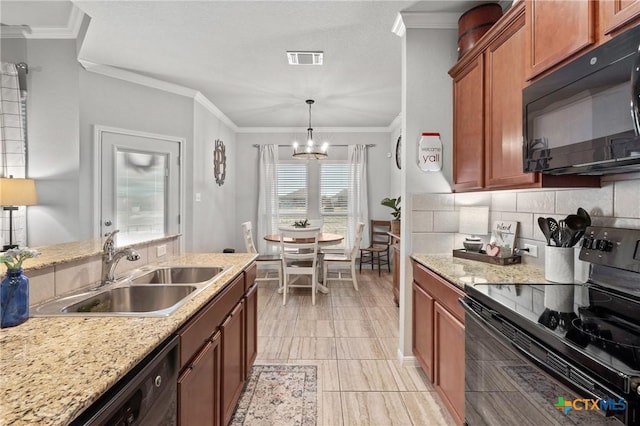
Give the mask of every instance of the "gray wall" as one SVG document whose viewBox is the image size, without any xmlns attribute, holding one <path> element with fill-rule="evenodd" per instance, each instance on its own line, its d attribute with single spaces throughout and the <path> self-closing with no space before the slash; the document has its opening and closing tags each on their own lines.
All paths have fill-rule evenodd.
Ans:
<svg viewBox="0 0 640 426">
<path fill-rule="evenodd" d="M 368 181 L 369 215 L 371 219 L 391 219 L 390 210 L 386 207 L 379 205 L 382 199 L 389 196 L 397 196 L 399 190 L 392 190 L 390 186 L 390 169 L 395 163 L 394 157 L 389 157 L 389 142 L 390 134 L 386 132 L 352 133 L 322 133 L 320 129 L 316 129 L 316 134 L 321 135 L 330 141 L 329 154 L 330 158 L 339 159 L 347 159 L 346 148 L 334 147 L 330 145 L 372 144 L 376 146 L 368 148 Z M 258 181 L 258 149 L 252 145 L 257 144 L 290 144 L 300 133 L 238 133 L 236 137 L 237 141 L 237 159 L 236 166 L 242 174 L 239 179 L 242 184 L 238 185 L 236 199 L 237 217 L 236 226 L 238 230 L 236 240 L 236 247 L 244 250 L 244 246 L 239 229 L 242 222 L 251 221 L 256 227 L 257 219 Z M 284 147 L 279 147 L 279 154 L 281 159 L 290 158 L 291 149 Z"/>
<path fill-rule="evenodd" d="M 192 177 L 193 181 L 193 213 L 187 225 L 190 229 L 188 234 L 193 236 L 186 241 L 190 251 L 199 252 L 220 252 L 225 248 L 241 248 L 235 246 L 240 233 L 240 222 L 236 218 L 237 188 L 245 185 L 237 185 L 238 177 L 244 182 L 244 170 L 238 167 L 235 133 L 198 103 L 194 104 L 194 149 Z M 225 146 L 227 167 L 225 181 L 221 187 L 216 184 L 214 173 L 213 155 L 216 138 L 222 140 Z M 195 200 L 195 194 L 200 194 L 200 201 Z"/>
<path fill-rule="evenodd" d="M 76 51 L 75 40 L 44 40 L 2 39 L 2 60 L 12 62 L 26 61 L 30 69 L 27 76 L 28 98 L 28 175 L 36 180 L 39 204 L 28 208 L 28 245 L 37 246 L 82 239 L 87 236 L 78 225 L 83 218 L 81 207 L 79 171 L 80 158 L 79 151 L 79 94 L 78 77 L 81 69 L 75 59 Z"/>
</svg>

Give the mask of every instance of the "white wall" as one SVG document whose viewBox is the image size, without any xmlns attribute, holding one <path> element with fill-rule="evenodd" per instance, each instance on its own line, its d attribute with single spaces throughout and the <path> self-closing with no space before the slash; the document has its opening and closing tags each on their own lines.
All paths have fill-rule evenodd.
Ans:
<svg viewBox="0 0 640 426">
<path fill-rule="evenodd" d="M 329 157 L 346 159 L 346 148 L 330 147 L 334 145 L 372 144 L 376 146 L 368 148 L 368 179 L 369 215 L 371 219 L 391 219 L 390 210 L 379 203 L 384 197 L 397 196 L 397 191 L 391 190 L 390 185 L 390 169 L 392 165 L 393 157 L 389 158 L 389 132 L 381 132 L 355 133 L 348 132 L 340 133 L 323 133 L 320 129 L 316 129 L 316 133 L 330 140 Z M 236 229 L 238 229 L 236 241 L 236 248 L 244 250 L 244 246 L 239 229 L 242 222 L 249 221 L 257 224 L 258 178 L 258 149 L 252 145 L 257 144 L 290 144 L 300 133 L 238 133 L 236 137 L 237 143 L 237 158 L 236 167 L 242 174 L 238 181 L 242 183 L 237 186 L 237 212 Z M 291 150 L 287 147 L 279 147 L 279 155 L 281 159 L 290 158 Z"/>
<path fill-rule="evenodd" d="M 413 251 L 411 234 L 412 226 L 412 215 L 407 213 L 412 211 L 412 194 L 417 193 L 429 194 L 440 193 L 450 193 L 453 119 L 452 82 L 447 72 L 457 60 L 457 30 L 407 28 L 403 41 L 402 109 L 403 113 L 403 165 L 400 182 L 403 199 L 403 210 L 401 250 L 402 256 L 400 268 L 400 309 L 399 358 L 412 359 L 411 339 L 412 309 L 412 296 L 411 292 L 412 274 L 409 256 Z M 426 173 L 420 170 L 417 164 L 418 145 L 422 132 L 440 132 L 443 145 L 443 171 Z"/>
<path fill-rule="evenodd" d="M 193 214 L 187 224 L 190 228 L 189 234 L 193 236 L 188 241 L 189 251 L 198 252 L 221 252 L 225 248 L 241 248 L 235 246 L 237 239 L 240 234 L 240 226 L 236 219 L 237 187 L 244 184 L 237 185 L 238 177 L 244 178 L 244 171 L 237 166 L 235 133 L 219 119 L 199 103 L 194 102 L 194 149 L 192 174 L 193 184 Z M 216 184 L 214 173 L 213 156 L 216 138 L 222 140 L 225 146 L 226 156 L 226 177 L 222 187 Z M 196 200 L 195 194 L 200 194 L 201 201 Z"/>
<path fill-rule="evenodd" d="M 28 161 L 27 165 L 28 175 L 36 180 L 39 204 L 28 208 L 28 246 L 40 246 L 85 238 L 79 225 L 81 219 L 79 189 L 79 96 L 78 77 L 80 68 L 75 59 L 76 49 L 75 40 L 2 39 L 2 61 L 26 62 L 30 68 L 27 76 L 28 98 Z"/>
</svg>

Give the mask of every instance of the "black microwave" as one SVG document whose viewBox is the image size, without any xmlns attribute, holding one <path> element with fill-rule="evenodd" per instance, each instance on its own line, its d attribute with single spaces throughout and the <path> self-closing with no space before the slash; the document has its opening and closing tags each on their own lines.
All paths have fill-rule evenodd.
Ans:
<svg viewBox="0 0 640 426">
<path fill-rule="evenodd" d="M 539 171 L 549 174 L 576 174 L 599 175 L 640 171 L 640 25 L 615 37 L 527 87 L 523 91 L 523 168 L 526 173 Z"/>
</svg>

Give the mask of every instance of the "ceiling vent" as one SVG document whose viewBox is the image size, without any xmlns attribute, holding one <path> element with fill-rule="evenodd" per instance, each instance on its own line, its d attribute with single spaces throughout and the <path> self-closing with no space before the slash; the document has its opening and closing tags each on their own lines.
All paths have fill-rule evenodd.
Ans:
<svg viewBox="0 0 640 426">
<path fill-rule="evenodd" d="M 287 51 L 288 64 L 293 65 L 323 65 L 323 51 Z"/>
</svg>

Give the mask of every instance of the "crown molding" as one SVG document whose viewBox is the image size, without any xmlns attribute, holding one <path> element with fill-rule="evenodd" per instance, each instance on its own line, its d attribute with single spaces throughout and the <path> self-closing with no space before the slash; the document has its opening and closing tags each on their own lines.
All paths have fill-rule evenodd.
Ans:
<svg viewBox="0 0 640 426">
<path fill-rule="evenodd" d="M 458 20 L 461 14 L 459 13 L 447 13 L 417 12 L 405 11 L 399 13 L 392 27 L 392 32 L 401 37 L 405 35 L 407 29 L 457 29 L 458 25 Z"/>
<path fill-rule="evenodd" d="M 335 133 L 390 133 L 389 127 L 313 127 L 314 132 Z M 307 133 L 307 128 L 305 127 L 237 127 L 237 133 Z"/>
<path fill-rule="evenodd" d="M 239 127 L 214 104 L 199 91 L 194 95 L 194 101 L 197 102 L 206 109 L 213 115 L 219 119 L 231 129 L 235 132 L 239 132 Z"/>
</svg>

